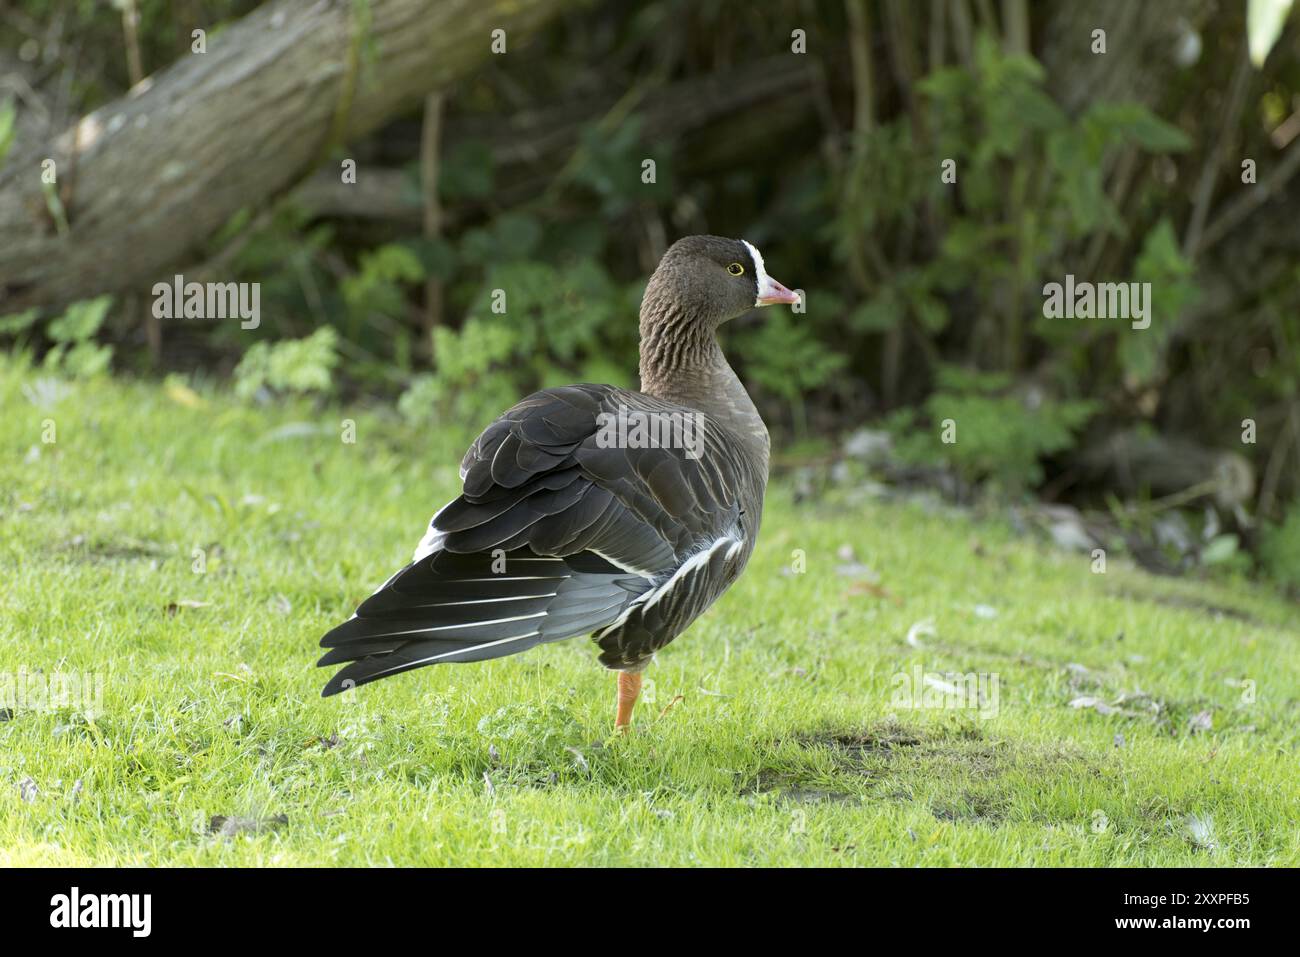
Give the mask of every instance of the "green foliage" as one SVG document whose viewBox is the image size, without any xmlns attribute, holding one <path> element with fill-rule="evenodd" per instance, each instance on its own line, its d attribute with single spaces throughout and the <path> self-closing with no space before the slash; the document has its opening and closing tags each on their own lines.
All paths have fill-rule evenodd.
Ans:
<svg viewBox="0 0 1300 957">
<path fill-rule="evenodd" d="M 425 279 L 427 274 L 424 260 L 411 243 L 389 243 L 361 254 L 358 271 L 342 279 L 340 290 L 348 317 L 347 328 L 354 333 L 362 328 L 379 329 L 389 341 L 395 365 L 402 370 L 410 370 L 414 336 L 405 320 L 410 311 L 409 301 L 413 289 Z"/>
<path fill-rule="evenodd" d="M 901 458 L 924 463 L 945 462 L 953 467 L 971 484 L 989 480 L 1010 493 L 1021 491 L 1043 481 L 1042 457 L 1073 446 L 1075 435 L 1096 411 L 1096 403 L 1007 394 L 1010 378 L 1000 374 L 984 374 L 963 369 L 947 368 L 941 370 L 939 389 L 923 405 L 928 425 L 912 410 L 901 410 L 887 422 L 894 435 Z M 945 443 L 945 432 L 953 439 Z"/>
<path fill-rule="evenodd" d="M 467 200 L 481 200 L 491 196 L 494 186 L 492 155 L 489 146 L 481 141 L 467 139 L 449 145 L 441 161 L 439 181 L 439 192 L 443 199 L 452 202 Z"/>
<path fill-rule="evenodd" d="M 358 271 L 341 282 L 341 291 L 347 306 L 359 315 L 373 310 L 391 316 L 401 315 L 405 309 L 405 294 L 409 285 L 423 281 L 426 272 L 418 255 L 404 244 L 391 243 L 361 254 Z"/>
<path fill-rule="evenodd" d="M 896 420 L 931 461 L 956 460 L 969 479 L 1031 485 L 1051 451 L 1077 434 L 1078 411 L 1068 397 L 1035 403 L 1013 387 L 1031 370 L 1059 396 L 1095 398 L 1107 418 L 1096 430 L 1145 424 L 1218 448 L 1245 417 L 1280 422 L 1300 385 L 1300 274 L 1266 229 L 1242 228 L 1191 263 L 1181 247 L 1207 157 L 1225 133 L 1239 156 L 1268 156 L 1270 134 L 1288 120 L 1299 75 L 1293 58 L 1272 54 L 1231 131 L 1203 104 L 1232 77 L 1230 53 L 1248 39 L 1257 63 L 1279 42 L 1287 0 L 1260 0 L 1213 15 L 1216 35 L 1195 69 L 1161 70 L 1160 117 L 1125 90 L 1103 102 L 1006 42 L 1004 18 L 981 16 L 973 38 L 956 29 L 951 5 L 914 3 L 890 11 L 891 55 L 874 48 L 868 87 L 853 73 L 844 5 L 825 4 L 808 13 L 815 96 L 795 92 L 796 77 L 753 78 L 762 94 L 721 86 L 673 100 L 672 84 L 730 77 L 771 40 L 737 0 L 685 5 L 655 0 L 631 16 L 579 31 L 566 22 L 538 32 L 527 72 L 500 69 L 494 58 L 458 85 L 437 165 L 445 215 L 435 235 L 419 223 L 421 154 L 417 115 L 379 126 L 354 144 L 363 169 L 401 170 L 398 187 L 409 208 L 390 219 L 332 213 L 327 191 L 289 192 L 283 202 L 240 210 L 193 259 L 228 266 L 230 280 L 260 282 L 263 314 L 276 317 L 252 336 L 233 323 L 192 324 L 164 338 L 164 363 L 194 347 L 208 368 L 227 368 L 264 337 L 242 364 L 244 394 L 268 389 L 272 338 L 295 340 L 330 326 L 347 361 L 312 379 L 366 394 L 397 395 L 409 421 L 482 423 L 532 389 L 580 379 L 632 385 L 636 361 L 636 309 L 653 251 L 680 235 L 704 231 L 755 239 L 778 278 L 812 291 L 806 316 L 771 308 L 724 332 L 728 349 L 787 452 L 789 421 L 802 442 L 809 420 L 835 429 L 904 405 Z M 1154 299 L 1150 329 L 1120 321 L 1061 321 L 1044 318 L 1042 287 L 1072 273 L 1080 282 L 1150 282 Z M 73 375 L 107 367 L 109 352 L 74 332 L 87 318 L 72 312 L 50 327 L 31 312 L 0 319 L 0 335 Z M 141 55 L 150 72 L 188 55 L 188 25 L 170 4 L 139 4 Z M 19 15 L 0 22 L 0 47 L 40 46 L 33 86 L 50 84 L 56 49 L 31 31 L 63 9 L 51 0 L 19 0 Z M 84 114 L 126 93 L 125 56 L 84 63 L 60 98 Z M 76 0 L 61 50 L 121 48 L 121 16 L 110 3 Z M 371 0 L 349 0 L 353 30 L 335 65 L 363 90 L 377 65 Z M 108 314 L 95 337 L 120 343 L 115 361 L 141 371 L 153 363 L 126 308 Z M 210 41 L 259 0 L 206 0 Z M 1239 191 L 1233 164 L 1217 170 L 1208 227 Z M 0 103 L 0 161 L 29 104 L 25 96 Z M 1279 511 L 1300 492 L 1294 446 L 1277 468 Z M 46 228 L 68 230 L 60 182 L 43 187 Z M 1036 53 L 1064 4 L 1028 5 Z M 1006 374 L 997 388 L 953 384 L 953 366 Z M 957 447 L 934 443 L 935 416 L 961 420 Z M 1261 475 L 1272 449 L 1266 440 L 1245 450 Z M 492 290 L 505 291 L 507 312 L 492 312 Z M 656 182 L 643 182 L 644 160 L 656 161 Z M 1150 47 L 1153 58 L 1174 55 L 1166 44 Z M 984 422 L 1001 431 L 979 444 Z M 312 210 L 292 198 L 315 195 Z"/>
<path fill-rule="evenodd" d="M 1119 355 L 1124 374 L 1132 384 L 1149 382 L 1158 375 L 1165 348 L 1177 328 L 1177 321 L 1183 309 L 1197 295 L 1192 266 L 1183 255 L 1172 226 L 1167 219 L 1162 219 L 1147 236 L 1136 264 L 1135 282 L 1150 283 L 1151 300 L 1148 304 L 1150 327 L 1119 338 Z"/>
<path fill-rule="evenodd" d="M 1261 549 L 1261 557 L 1266 570 L 1271 577 L 1278 582 L 1294 589 L 1300 589 L 1300 505 L 1292 504 L 1283 523 L 1278 526 L 1267 526 L 1264 531 Z"/>
<path fill-rule="evenodd" d="M 338 335 L 331 327 L 323 327 L 304 339 L 279 341 L 275 343 L 259 342 L 251 346 L 234 372 L 236 394 L 245 399 L 253 398 L 266 389 L 295 394 L 322 394 L 330 392 L 333 386 L 333 373 L 338 358 L 336 350 Z"/>
<path fill-rule="evenodd" d="M 504 362 L 516 352 L 520 337 L 507 323 L 471 316 L 459 331 L 441 327 L 435 331 L 435 353 L 438 358 L 438 369 L 440 377 L 450 384 L 467 384 L 486 373 L 494 366 Z"/>
<path fill-rule="evenodd" d="M 1087 137 L 1088 148 L 1087 155 L 1094 159 L 1100 159 L 1103 150 L 1117 141 L 1128 143 L 1150 153 L 1163 153 L 1182 152 L 1191 148 L 1191 140 L 1181 129 L 1159 118 L 1141 104 L 1130 102 L 1098 102 L 1090 105 L 1083 117 L 1082 128 Z"/>
<path fill-rule="evenodd" d="M 112 348 L 89 342 L 79 342 L 70 346 L 59 345 L 46 354 L 45 363 L 46 368 L 59 370 L 74 378 L 88 378 L 107 371 L 112 358 Z"/>
<path fill-rule="evenodd" d="M 40 315 L 40 309 L 34 307 L 24 311 L 0 317 L 0 335 L 17 335 L 24 332 L 35 325 Z"/>
<path fill-rule="evenodd" d="M 506 212 L 493 218 L 487 225 L 466 230 L 459 243 L 458 257 L 461 262 L 483 268 L 498 264 L 532 260 L 536 258 L 543 235 L 542 223 L 536 216 L 521 212 Z"/>
<path fill-rule="evenodd" d="M 398 401 L 399 412 L 411 423 L 428 423 L 448 420 L 482 425 L 521 398 L 508 375 L 491 373 L 515 354 L 516 338 L 507 324 L 479 318 L 470 318 L 459 331 L 442 326 L 435 330 L 434 347 L 438 365 L 438 374 L 421 374 L 414 377 Z"/>
<path fill-rule="evenodd" d="M 739 340 L 738 346 L 750 378 L 772 394 L 780 397 L 793 407 L 796 426 L 802 433 L 806 431 L 805 394 L 824 386 L 846 365 L 846 356 L 834 351 L 819 339 L 802 317 L 784 309 L 772 309 L 763 322 Z"/>
<path fill-rule="evenodd" d="M 1271 50 L 1280 36 L 1287 16 L 1292 6 L 1292 0 L 1247 0 L 1247 21 L 1248 47 L 1251 60 L 1256 67 L 1262 67 Z"/>
<path fill-rule="evenodd" d="M 0 102 L 0 166 L 2 166 L 12 145 L 15 133 L 16 111 L 11 97 Z"/>
<path fill-rule="evenodd" d="M 1072 119 L 1046 94 L 1043 68 L 1031 57 L 1006 54 L 994 37 L 979 36 L 972 67 L 954 66 L 936 70 L 919 83 L 929 118 L 929 139 L 919 142 L 907 115 L 858 135 L 857 158 L 833 203 L 840 200 L 834 221 L 837 253 L 852 273 L 863 273 L 862 294 L 844 319 L 853 342 L 865 342 L 899 327 L 908 327 L 912 340 L 928 342 L 930 353 L 944 353 L 943 335 L 950 327 L 949 303 L 955 296 L 974 303 L 983 316 L 962 360 L 986 367 L 1018 371 L 1032 348 L 1031 332 L 1063 353 L 1076 346 L 1075 329 L 1042 320 L 1041 287 L 1077 269 L 1077 248 L 1127 234 L 1126 224 L 1103 178 L 1107 158 L 1120 146 L 1155 154 L 1185 151 L 1191 144 L 1184 133 L 1136 103 L 1099 103 Z M 1166 333 L 1194 291 L 1185 281 L 1186 271 L 1167 246 L 1163 227 L 1148 235 L 1146 272 L 1154 276 Z M 922 262 L 878 263 L 868 235 L 914 231 L 918 217 L 937 224 L 937 254 Z M 1135 344 L 1114 323 L 1102 333 L 1126 352 L 1122 362 L 1135 366 L 1144 360 L 1128 353 L 1147 349 L 1146 365 L 1152 367 L 1166 340 L 1154 334 Z M 949 170 L 956 182 L 943 183 L 937 173 Z M 935 170 L 934 176 L 916 176 L 917 168 Z"/>
<path fill-rule="evenodd" d="M 593 192 L 599 201 L 602 214 L 607 217 L 619 216 L 638 204 L 664 202 L 673 196 L 673 181 L 670 151 L 663 147 L 650 148 L 642 139 L 640 118 L 634 115 L 611 129 L 600 123 L 590 125 L 582 131 L 572 174 L 573 180 Z M 654 161 L 654 182 L 645 182 L 645 160 Z"/>
<path fill-rule="evenodd" d="M 1200 552 L 1199 559 L 1200 563 L 1205 566 L 1237 564 L 1240 556 L 1238 535 L 1232 534 L 1220 534 L 1211 539 Z"/>
<path fill-rule="evenodd" d="M 73 343 L 87 340 L 94 336 L 101 326 L 112 302 L 111 297 L 104 296 L 94 299 L 75 303 L 61 316 L 51 321 L 47 329 L 50 338 L 60 343 Z"/>
<path fill-rule="evenodd" d="M 414 421 L 448 418 L 484 422 L 535 388 L 581 380 L 626 382 L 628 372 L 598 358 L 604 350 L 604 337 L 625 313 L 621 290 L 594 261 L 578 261 L 562 270 L 542 263 L 518 262 L 492 268 L 476 299 L 477 305 L 458 330 L 443 326 L 434 332 L 435 374 L 416 376 L 398 403 L 403 415 Z M 503 314 L 492 311 L 496 289 L 505 292 Z M 583 375 L 597 366 L 600 372 L 596 376 Z"/>
<path fill-rule="evenodd" d="M 65 313 L 51 321 L 47 327 L 47 336 L 56 343 L 44 357 L 44 367 L 52 371 L 58 371 L 75 378 L 89 378 L 106 371 L 111 361 L 113 351 L 111 346 L 95 344 L 94 338 L 104 321 L 112 302 L 110 295 L 71 304 Z"/>
<path fill-rule="evenodd" d="M 599 349 L 601 333 L 620 319 L 628 322 L 630 318 L 622 309 L 616 286 L 602 267 L 593 260 L 580 260 L 558 267 L 543 263 L 518 262 L 490 269 L 485 284 L 487 288 L 508 291 L 508 309 L 506 316 L 515 331 L 518 351 L 529 354 L 548 353 L 550 359 L 562 361 L 574 360 L 583 350 Z"/>
<path fill-rule="evenodd" d="M 397 407 L 400 415 L 410 424 L 424 424 L 436 421 L 437 406 L 446 400 L 446 392 L 438 378 L 431 374 L 420 374 L 413 377 L 409 384 L 398 399 Z"/>
<path fill-rule="evenodd" d="M 532 258 L 543 240 L 542 228 L 532 216 L 501 216 L 488 227 L 469 231 L 454 254 L 461 264 L 482 264 L 482 276 L 466 306 L 466 316 L 459 329 L 443 325 L 434 330 L 435 373 L 414 378 L 398 403 L 408 420 L 451 419 L 484 422 L 536 388 L 589 379 L 626 385 L 635 352 L 635 302 L 594 257 L 565 257 L 562 266 Z M 621 354 L 626 361 L 609 358 Z"/>
</svg>

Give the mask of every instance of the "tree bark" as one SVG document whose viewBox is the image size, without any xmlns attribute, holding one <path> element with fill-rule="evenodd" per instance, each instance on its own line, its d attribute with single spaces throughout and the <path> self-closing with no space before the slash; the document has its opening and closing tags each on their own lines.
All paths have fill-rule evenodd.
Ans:
<svg viewBox="0 0 1300 957">
<path fill-rule="evenodd" d="M 36 305 L 56 307 L 105 292 L 144 291 L 166 277 L 163 271 L 246 207 L 256 209 L 294 185 L 339 143 L 371 131 L 489 58 L 493 29 L 506 30 L 508 57 L 522 37 L 575 0 L 369 0 L 364 5 L 341 0 L 274 0 L 207 39 L 207 53 L 193 53 L 145 81 L 128 96 L 91 113 L 49 142 L 17 143 L 0 174 L 0 314 Z M 42 184 L 42 162 L 56 161 L 57 186 Z"/>
</svg>

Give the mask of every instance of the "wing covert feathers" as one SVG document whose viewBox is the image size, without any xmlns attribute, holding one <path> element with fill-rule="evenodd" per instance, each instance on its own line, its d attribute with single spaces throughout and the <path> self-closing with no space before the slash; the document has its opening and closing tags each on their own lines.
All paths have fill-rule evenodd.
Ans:
<svg viewBox="0 0 1300 957">
<path fill-rule="evenodd" d="M 746 562 L 756 536 L 766 469 L 761 476 L 731 432 L 705 421 L 702 455 L 693 458 L 677 447 L 603 447 L 596 437 L 602 412 L 689 412 L 650 396 L 604 386 L 578 385 L 542 391 L 527 397 L 486 428 L 468 450 L 460 466 L 464 492 L 435 515 L 413 561 L 359 606 L 355 615 L 323 637 L 321 665 L 346 664 L 325 686 L 324 695 L 429 664 L 479 660 L 517 653 L 540 643 L 595 632 L 606 667 L 635 670 L 689 625 L 732 583 Z"/>
</svg>

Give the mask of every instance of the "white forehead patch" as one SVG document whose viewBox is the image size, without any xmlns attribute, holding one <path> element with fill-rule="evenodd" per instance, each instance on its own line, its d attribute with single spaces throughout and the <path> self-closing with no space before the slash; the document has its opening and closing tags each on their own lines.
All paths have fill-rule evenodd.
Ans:
<svg viewBox="0 0 1300 957">
<path fill-rule="evenodd" d="M 760 297 L 765 288 L 770 288 L 772 284 L 771 280 L 766 272 L 763 257 L 756 247 L 747 241 L 742 239 L 741 241 L 749 251 L 753 260 L 756 271 L 757 292 Z M 756 298 L 755 306 L 760 304 Z"/>
</svg>

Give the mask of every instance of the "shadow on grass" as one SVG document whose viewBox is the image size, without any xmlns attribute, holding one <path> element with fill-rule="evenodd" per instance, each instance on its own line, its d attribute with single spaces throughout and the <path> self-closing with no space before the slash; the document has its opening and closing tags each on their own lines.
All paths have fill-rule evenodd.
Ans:
<svg viewBox="0 0 1300 957">
<path fill-rule="evenodd" d="M 1072 746 L 1045 747 L 989 737 L 979 725 L 957 722 L 927 726 L 905 724 L 890 720 L 862 728 L 831 728 L 799 733 L 775 745 L 779 758 L 741 786 L 743 792 L 787 802 L 924 803 L 936 819 L 997 825 L 1012 814 L 1016 796 L 1023 796 L 1027 781 L 1049 782 L 1101 774 Z"/>
</svg>

